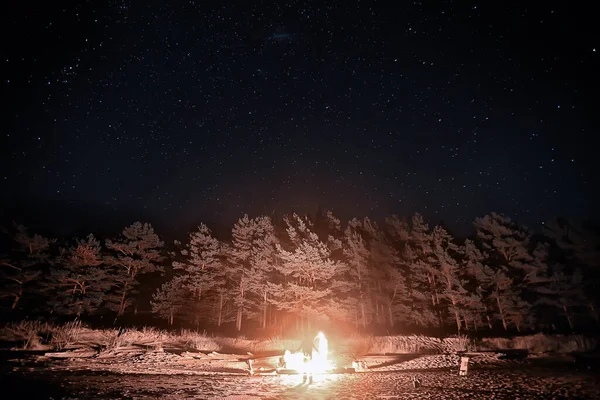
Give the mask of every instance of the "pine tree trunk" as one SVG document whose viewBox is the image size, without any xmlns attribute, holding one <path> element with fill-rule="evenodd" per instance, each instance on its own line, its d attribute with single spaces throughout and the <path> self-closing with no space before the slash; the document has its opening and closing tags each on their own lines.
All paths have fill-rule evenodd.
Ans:
<svg viewBox="0 0 600 400">
<path fill-rule="evenodd" d="M 486 318 L 487 320 L 489 329 L 491 330 L 493 326 L 492 321 L 490 317 L 489 312 L 487 305 L 484 304 Z"/>
<path fill-rule="evenodd" d="M 501 305 L 500 300 L 498 295 L 496 295 L 497 304 L 501 318 L 505 331 L 507 331 L 507 323 L 505 317 L 504 312 Z"/>
<path fill-rule="evenodd" d="M 174 314 L 173 310 L 170 311 L 169 320 L 169 325 L 172 326 L 174 321 Z"/>
<path fill-rule="evenodd" d="M 236 319 L 236 329 L 239 333 L 241 331 L 242 319 L 242 307 L 240 306 L 238 306 L 237 314 Z"/>
<path fill-rule="evenodd" d="M 22 286 L 20 286 L 18 291 L 19 292 L 15 294 L 15 297 L 11 307 L 11 311 L 12 310 L 16 309 L 17 305 L 19 302 L 23 291 Z"/>
<path fill-rule="evenodd" d="M 224 295 L 222 291 L 221 290 L 219 298 L 218 317 L 218 321 L 217 323 L 218 327 L 221 327 L 222 321 L 222 316 L 224 299 Z"/>
<path fill-rule="evenodd" d="M 434 305 L 439 305 L 440 303 L 438 294 L 437 289 L 435 283 L 435 277 L 432 272 L 432 274 L 431 279 L 433 292 L 435 296 L 435 301 Z"/>
<path fill-rule="evenodd" d="M 392 309 L 392 305 L 390 304 L 388 307 L 389 317 L 389 321 L 391 329 L 394 325 L 394 322 Z"/>
<path fill-rule="evenodd" d="M 364 300 L 361 295 L 361 310 L 362 324 L 361 324 L 364 330 L 366 327 L 366 318 L 365 313 Z"/>
<path fill-rule="evenodd" d="M 431 297 L 432 303 L 432 305 L 435 309 L 436 301 L 436 300 L 434 292 L 434 286 L 431 275 L 428 272 L 427 277 L 427 279 L 430 287 Z"/>
<path fill-rule="evenodd" d="M 574 326 L 569 312 L 566 306 L 567 305 L 563 305 L 563 309 L 565 313 L 567 319 L 571 330 L 573 331 L 574 330 Z"/>
<path fill-rule="evenodd" d="M 262 324 L 261 326 L 263 329 L 266 328 L 267 318 L 267 292 L 268 291 L 264 290 L 264 295 L 263 299 L 264 303 L 263 304 L 263 313 Z"/>
<path fill-rule="evenodd" d="M 457 310 L 455 309 L 454 311 L 456 323 L 457 325 L 457 331 L 460 336 L 461 330 L 461 321 L 460 316 Z"/>
<path fill-rule="evenodd" d="M 238 307 L 236 322 L 236 328 L 238 332 L 241 331 L 243 312 L 243 308 L 241 304 Z M 243 302 L 244 296 L 244 285 L 243 287 L 244 282 L 244 278 L 242 277 L 240 281 L 240 298 Z"/>
<path fill-rule="evenodd" d="M 123 288 L 123 292 L 121 298 L 119 306 L 118 315 L 119 316 L 120 316 L 124 315 L 125 303 L 126 296 L 127 290 L 127 284 L 125 284 Z"/>
</svg>

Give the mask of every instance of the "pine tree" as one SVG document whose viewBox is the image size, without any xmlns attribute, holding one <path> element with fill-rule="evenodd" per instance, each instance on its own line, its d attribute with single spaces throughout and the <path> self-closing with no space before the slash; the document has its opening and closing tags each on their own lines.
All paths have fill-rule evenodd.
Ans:
<svg viewBox="0 0 600 400">
<path fill-rule="evenodd" d="M 413 304 L 411 314 L 413 317 L 413 322 L 420 325 L 430 325 L 433 321 L 438 320 L 438 324 L 441 323 L 439 290 L 440 290 L 440 283 L 437 277 L 436 261 L 433 253 L 432 244 L 432 234 L 429 227 L 424 221 L 422 216 L 418 213 L 413 216 L 411 226 L 408 242 L 405 247 L 404 255 L 404 259 L 407 265 L 406 269 L 409 280 L 409 286 Z"/>
<path fill-rule="evenodd" d="M 123 315 L 128 308 L 134 301 L 135 296 L 138 292 L 139 280 L 140 275 L 165 270 L 160 263 L 163 259 L 161 253 L 163 243 L 153 229 L 151 225 L 147 223 L 136 222 L 123 229 L 121 237 L 114 240 L 106 240 L 105 245 L 110 252 L 105 259 L 106 264 L 112 268 L 113 290 L 107 296 L 107 307 L 116 312 L 117 318 Z"/>
<path fill-rule="evenodd" d="M 528 278 L 529 285 L 528 289 L 533 299 L 536 307 L 540 308 L 544 311 L 549 312 L 553 320 L 558 316 L 562 316 L 566 319 L 571 330 L 575 330 L 574 317 L 574 311 L 581 307 L 585 307 L 588 302 L 586 298 L 581 273 L 579 269 L 575 268 L 572 274 L 567 274 L 564 266 L 556 262 L 551 261 L 549 251 L 550 245 L 543 243 L 539 243 L 534 252 L 534 266 L 531 273 Z"/>
<path fill-rule="evenodd" d="M 506 331 L 511 321 L 520 332 L 522 326 L 528 323 L 526 316 L 531 315 L 531 305 L 523 297 L 523 289 L 532 270 L 533 259 L 528 250 L 530 243 L 530 234 L 528 230 L 501 214 L 492 213 L 481 218 L 477 218 L 474 224 L 477 235 L 488 255 L 487 263 L 494 269 L 493 280 L 493 295 L 496 301 L 498 315 Z"/>
<path fill-rule="evenodd" d="M 274 268 L 282 278 L 278 283 L 270 283 L 271 291 L 274 295 L 272 302 L 278 309 L 297 316 L 299 324 L 309 323 L 319 319 L 333 319 L 348 314 L 336 294 L 345 291 L 345 284 L 341 279 L 345 266 L 331 258 L 331 251 L 326 243 L 320 240 L 316 234 L 312 231 L 310 221 L 295 214 L 290 218 L 286 218 L 287 231 L 290 242 L 289 249 L 284 249 L 281 245 L 277 245 L 280 261 Z"/>
<path fill-rule="evenodd" d="M 463 272 L 458 259 L 459 247 L 454 243 L 451 235 L 442 227 L 436 226 L 432 233 L 432 249 L 435 260 L 438 280 L 441 281 L 439 297 L 444 300 L 450 311 L 453 315 L 459 335 L 462 329 L 462 320 L 461 315 L 465 306 L 468 302 L 467 295 L 468 294 L 464 286 L 466 282 L 463 278 Z"/>
<path fill-rule="evenodd" d="M 356 323 L 361 325 L 364 330 L 370 318 L 367 314 L 370 314 L 368 299 L 370 282 L 369 269 L 370 252 L 367 248 L 367 244 L 361 234 L 361 222 L 356 219 L 351 219 L 345 231 L 343 246 L 343 252 L 345 256 L 345 262 L 348 267 L 349 279 L 353 284 L 354 288 L 352 295 L 355 300 L 359 317 Z"/>
<path fill-rule="evenodd" d="M 366 223 L 365 228 L 370 237 L 369 243 L 370 255 L 370 260 L 374 281 L 376 285 L 375 296 L 375 302 L 376 317 L 379 323 L 385 323 L 392 327 L 394 326 L 397 319 L 403 320 L 410 311 L 410 306 L 404 273 L 400 268 L 401 262 L 399 252 L 393 245 L 388 235 L 374 223 Z"/>
<path fill-rule="evenodd" d="M 197 326 L 199 325 L 201 316 L 215 316 L 214 321 L 219 327 L 223 321 L 223 301 L 221 297 L 226 281 L 225 277 L 226 273 L 224 263 L 222 242 L 212 236 L 211 230 L 204 224 L 200 224 L 196 230 L 190 233 L 188 244 L 175 255 L 178 259 L 173 262 L 173 269 L 182 271 L 180 277 L 176 278 L 191 294 L 190 304 L 187 305 Z"/>
<path fill-rule="evenodd" d="M 12 239 L 14 243 L 13 250 L 10 255 L 0 256 L 0 266 L 4 283 L 0 292 L 0 297 L 11 298 L 11 310 L 15 310 L 26 293 L 27 289 L 39 280 L 41 273 L 41 268 L 51 262 L 50 255 L 51 246 L 57 241 L 53 239 L 49 239 L 37 234 L 30 234 L 23 225 L 14 224 L 14 230 Z"/>
<path fill-rule="evenodd" d="M 251 267 L 250 262 L 252 255 L 252 249 L 255 231 L 254 222 L 247 215 L 243 215 L 235 224 L 232 230 L 232 242 L 227 253 L 227 263 L 228 276 L 236 310 L 236 331 L 241 331 L 244 314 L 250 307 L 247 300 L 251 276 Z"/>
<path fill-rule="evenodd" d="M 488 257 L 487 254 L 479 249 L 472 240 L 466 239 L 461 252 L 464 265 L 464 275 L 468 282 L 469 294 L 465 300 L 465 307 L 463 310 L 463 320 L 467 328 L 472 323 L 475 330 L 478 330 L 479 323 L 485 323 L 491 330 L 493 326 L 492 311 L 493 304 L 490 304 L 491 298 L 493 271 L 490 267 L 485 264 Z"/>
<path fill-rule="evenodd" d="M 46 288 L 51 294 L 49 302 L 50 309 L 61 314 L 81 316 L 85 314 L 92 314 L 98 311 L 105 297 L 105 293 L 110 289 L 112 281 L 110 279 L 103 261 L 102 251 L 100 243 L 91 233 L 84 239 L 75 239 L 75 245 L 65 248 L 61 248 L 57 263 L 51 270 L 49 280 L 46 284 Z"/>
<path fill-rule="evenodd" d="M 385 281 L 389 288 L 387 291 L 392 307 L 392 314 L 394 321 L 398 320 L 403 321 L 410 321 L 414 324 L 423 326 L 428 324 L 427 321 L 435 318 L 432 314 L 416 312 L 414 305 L 420 303 L 426 302 L 427 296 L 417 290 L 411 279 L 412 264 L 416 257 L 415 253 L 410 247 L 409 243 L 410 235 L 410 226 L 405 220 L 401 220 L 396 214 L 385 218 L 385 230 L 383 234 L 389 254 L 387 272 L 388 276 Z"/>
<path fill-rule="evenodd" d="M 384 220 L 387 228 L 387 233 L 391 238 L 392 242 L 398 246 L 398 250 L 401 250 L 405 244 L 409 241 L 410 237 L 410 229 L 409 225 L 405 220 L 401 220 L 397 215 L 392 215 Z"/>
<path fill-rule="evenodd" d="M 180 314 L 186 305 L 185 301 L 189 294 L 189 290 L 186 286 L 186 277 L 178 276 L 165 283 L 153 294 L 151 304 L 152 308 L 152 312 L 168 320 L 169 325 L 173 325 L 175 316 Z"/>
<path fill-rule="evenodd" d="M 560 218 L 558 218 L 545 226 L 544 233 L 549 237 L 554 240 L 556 244 L 562 251 L 571 268 L 580 270 L 583 276 L 583 284 L 585 288 L 585 296 L 587 299 L 587 307 L 591 315 L 596 321 L 600 320 L 598 311 L 597 302 L 600 298 L 597 288 L 600 281 L 600 243 L 600 235 L 590 229 L 586 229 L 583 224 Z"/>
<path fill-rule="evenodd" d="M 201 298 L 203 292 L 212 289 L 215 284 L 215 278 L 222 269 L 221 248 L 221 244 L 217 239 L 213 237 L 209 228 L 204 224 L 199 224 L 197 230 L 189 234 L 189 242 L 181 252 L 184 257 L 184 261 L 176 261 L 172 263 L 175 270 L 180 269 L 189 275 L 187 286 Z"/>
<path fill-rule="evenodd" d="M 278 242 L 274 232 L 274 228 L 269 217 L 263 216 L 255 219 L 255 235 L 251 251 L 250 262 L 250 271 L 248 287 L 255 300 L 253 309 L 257 315 L 256 319 L 260 320 L 260 328 L 265 329 L 267 325 L 267 315 L 269 308 L 271 292 L 269 284 L 274 267 L 278 262 L 277 246 Z"/>
</svg>

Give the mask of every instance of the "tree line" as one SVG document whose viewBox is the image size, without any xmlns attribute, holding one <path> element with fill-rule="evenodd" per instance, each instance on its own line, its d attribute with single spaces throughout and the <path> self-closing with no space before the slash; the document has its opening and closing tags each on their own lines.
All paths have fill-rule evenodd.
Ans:
<svg viewBox="0 0 600 400">
<path fill-rule="evenodd" d="M 24 309 L 32 313 L 85 317 L 107 314 L 119 318 L 146 308 L 172 325 L 221 329 L 228 326 L 242 332 L 251 329 L 301 329 L 322 323 L 342 324 L 364 332 L 378 330 L 412 332 L 434 328 L 461 333 L 497 329 L 508 331 L 563 329 L 575 330 L 598 323 L 597 313 L 600 237 L 597 230 L 558 218 L 537 234 L 502 214 L 492 213 L 475 220 L 473 236 L 458 241 L 442 225 L 430 226 L 419 213 L 408 221 L 392 215 L 379 224 L 368 218 L 349 220 L 344 224 L 330 212 L 311 218 L 294 214 L 275 220 L 267 216 L 251 218 L 245 215 L 236 222 L 226 240 L 217 239 L 206 224 L 200 224 L 185 241 L 166 246 L 150 224 L 137 222 L 127 227 L 116 237 L 101 241 L 92 234 L 86 237 L 58 240 L 31 233 L 20 224 L 4 230 L 8 251 L 0 257 L 3 285 L 1 291 L 5 311 Z M 154 292 L 148 305 L 139 294 L 143 287 Z"/>
</svg>

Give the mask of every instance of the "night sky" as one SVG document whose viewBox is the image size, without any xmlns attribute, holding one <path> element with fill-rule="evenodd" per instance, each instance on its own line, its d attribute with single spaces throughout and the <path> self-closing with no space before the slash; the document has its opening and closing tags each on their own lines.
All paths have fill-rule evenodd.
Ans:
<svg viewBox="0 0 600 400">
<path fill-rule="evenodd" d="M 378 220 L 392 213 L 407 216 L 419 211 L 432 223 L 443 221 L 458 234 L 469 232 L 474 217 L 500 211 L 535 229 L 553 216 L 598 217 L 598 80 L 600 43 L 593 10 L 550 2 L 509 7 L 499 2 L 446 1 L 428 2 L 323 1 L 247 2 L 219 1 L 123 1 L 51 2 L 42 6 L 10 0 L 2 10 L 1 85 L 3 127 L 0 142 L 0 187 L 2 216 L 58 233 L 81 229 L 115 229 L 138 219 L 153 223 L 163 236 L 187 231 L 201 221 L 216 229 L 228 229 L 239 216 L 290 212 L 313 213 L 319 208 L 332 210 L 340 219 L 369 216 Z"/>
</svg>

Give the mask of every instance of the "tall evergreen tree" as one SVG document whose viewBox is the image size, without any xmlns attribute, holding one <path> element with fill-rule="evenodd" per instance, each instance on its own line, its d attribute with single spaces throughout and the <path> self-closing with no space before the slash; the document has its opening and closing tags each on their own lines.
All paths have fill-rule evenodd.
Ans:
<svg viewBox="0 0 600 400">
<path fill-rule="evenodd" d="M 572 270 L 579 270 L 583 276 L 583 285 L 585 289 L 585 296 L 587 299 L 587 307 L 591 316 L 597 321 L 599 321 L 598 303 L 600 299 L 597 288 L 600 281 L 600 235 L 596 232 L 590 229 L 586 229 L 583 224 L 562 218 L 558 218 L 545 225 L 544 233 L 553 240 L 562 251 L 569 265 Z"/>
<path fill-rule="evenodd" d="M 400 251 L 394 245 L 390 236 L 373 222 L 366 220 L 364 226 L 365 231 L 369 237 L 370 263 L 372 271 L 373 279 L 375 285 L 373 293 L 375 304 L 375 308 L 376 320 L 381 324 L 387 324 L 391 327 L 395 326 L 396 320 L 404 320 L 410 311 L 410 301 L 406 284 L 404 273 L 401 269 Z"/>
<path fill-rule="evenodd" d="M 106 297 L 108 308 L 116 312 L 117 317 L 122 316 L 133 303 L 138 292 L 139 277 L 144 274 L 165 270 L 160 263 L 164 259 L 161 253 L 164 244 L 148 223 L 135 222 L 123 230 L 121 236 L 114 240 L 106 240 L 105 245 L 109 252 L 105 259 L 106 264 L 112 268 L 113 289 Z"/>
<path fill-rule="evenodd" d="M 370 323 L 370 316 L 371 312 L 370 308 L 369 299 L 370 273 L 369 268 L 370 252 L 364 239 L 362 233 L 362 223 L 356 219 L 351 219 L 345 230 L 343 246 L 343 252 L 345 256 L 346 265 L 348 266 L 349 280 L 354 288 L 352 292 L 352 297 L 356 302 L 356 308 L 358 317 L 356 323 L 361 325 L 363 329 L 366 329 L 367 324 Z"/>
<path fill-rule="evenodd" d="M 463 312 L 463 319 L 466 327 L 472 324 L 474 329 L 478 331 L 478 326 L 483 323 L 487 325 L 489 329 L 493 329 L 493 303 L 490 295 L 493 288 L 493 279 L 494 271 L 485 263 L 488 258 L 487 254 L 477 247 L 472 240 L 467 239 L 465 242 L 461 252 L 463 257 L 464 271 L 468 281 L 469 292 Z"/>
<path fill-rule="evenodd" d="M 280 283 L 271 283 L 271 292 L 275 294 L 271 302 L 279 309 L 298 316 L 299 328 L 306 322 L 310 323 L 319 319 L 335 318 L 340 315 L 346 315 L 347 311 L 343 309 L 343 305 L 336 301 L 336 292 L 343 290 L 344 282 L 340 280 L 345 266 L 331 258 L 331 250 L 325 242 L 321 241 L 311 229 L 310 221 L 295 214 L 290 218 L 286 218 L 287 230 L 291 245 L 288 250 L 279 245 L 278 250 L 281 261 L 274 269 L 283 277 Z"/>
<path fill-rule="evenodd" d="M 477 218 L 474 224 L 478 238 L 488 255 L 487 263 L 494 269 L 493 280 L 493 295 L 496 301 L 498 315 L 506 331 L 511 322 L 520 331 L 523 326 L 529 322 L 526 317 L 531 314 L 531 304 L 524 299 L 522 292 L 532 268 L 533 258 L 529 252 L 531 234 L 526 228 L 517 224 L 502 214 L 492 213 L 481 218 Z"/>
<path fill-rule="evenodd" d="M 439 296 L 443 301 L 451 314 L 453 315 L 458 334 L 460 334 L 463 327 L 461 314 L 468 303 L 467 292 L 464 286 L 466 281 L 463 277 L 464 273 L 461 269 L 458 258 L 459 248 L 453 241 L 451 235 L 442 227 L 436 226 L 432 233 L 432 249 L 437 272 L 437 276 L 440 283 Z"/>
<path fill-rule="evenodd" d="M 441 323 L 439 289 L 440 283 L 437 275 L 437 271 L 435 265 L 435 259 L 432 248 L 432 236 L 431 231 L 421 215 L 417 213 L 412 218 L 408 242 L 405 246 L 404 256 L 410 291 L 413 303 L 411 314 L 414 323 L 418 325 L 430 325 L 436 320 Z"/>
<path fill-rule="evenodd" d="M 236 310 L 236 330 L 241 331 L 244 314 L 250 307 L 248 299 L 248 291 L 250 286 L 251 274 L 251 267 L 250 262 L 252 255 L 252 249 L 255 233 L 255 226 L 254 221 L 249 218 L 248 215 L 243 215 L 235 224 L 232 230 L 232 241 L 227 253 L 227 259 L 228 263 L 227 267 L 230 284 Z"/>
<path fill-rule="evenodd" d="M 175 316 L 177 315 L 181 315 L 186 306 L 186 300 L 189 300 L 189 289 L 187 288 L 185 276 L 177 276 L 165 283 L 153 294 L 151 302 L 152 312 L 163 318 L 167 319 L 169 325 L 173 325 Z"/>
<path fill-rule="evenodd" d="M 61 248 L 58 260 L 51 270 L 50 277 L 46 284 L 46 288 L 51 296 L 48 302 L 50 309 L 60 314 L 80 316 L 92 314 L 97 312 L 105 299 L 105 294 L 110 289 L 112 281 L 104 264 L 101 243 L 91 234 L 84 239 L 75 239 L 75 245 L 65 248 Z"/>
<path fill-rule="evenodd" d="M 201 316 L 217 316 L 213 322 L 220 326 L 224 319 L 223 310 L 227 272 L 225 266 L 223 252 L 224 246 L 218 239 L 214 238 L 210 229 L 204 224 L 200 224 L 196 230 L 190 233 L 188 243 L 179 252 L 173 264 L 174 269 L 181 272 L 181 276 L 175 278 L 192 294 L 188 308 L 192 313 L 192 317 L 197 327 L 201 321 Z"/>
<path fill-rule="evenodd" d="M 274 228 L 270 218 L 265 216 L 255 218 L 255 234 L 251 251 L 250 261 L 250 271 L 248 287 L 255 304 L 252 308 L 256 316 L 253 318 L 260 321 L 260 327 L 264 330 L 267 326 L 267 321 L 270 299 L 272 295 L 269 284 L 274 266 L 279 262 L 277 248 L 278 241 L 275 235 Z"/>
</svg>

